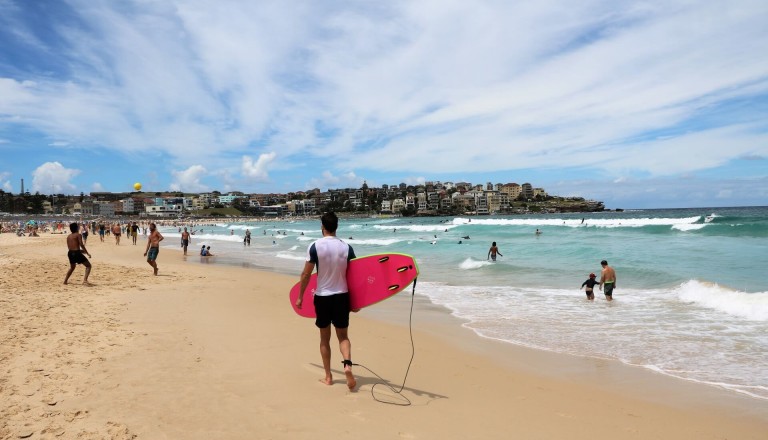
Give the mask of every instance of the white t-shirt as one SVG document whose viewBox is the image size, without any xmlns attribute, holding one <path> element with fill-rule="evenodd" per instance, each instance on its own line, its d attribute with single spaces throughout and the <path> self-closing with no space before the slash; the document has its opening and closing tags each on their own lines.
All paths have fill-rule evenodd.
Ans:
<svg viewBox="0 0 768 440">
<path fill-rule="evenodd" d="M 317 288 L 314 295 L 321 296 L 328 296 L 336 294 L 348 292 L 346 277 L 347 268 L 349 260 L 355 258 L 354 250 L 347 244 L 340 239 L 334 236 L 326 236 L 312 243 L 308 248 L 306 261 L 315 263 L 317 270 Z"/>
</svg>

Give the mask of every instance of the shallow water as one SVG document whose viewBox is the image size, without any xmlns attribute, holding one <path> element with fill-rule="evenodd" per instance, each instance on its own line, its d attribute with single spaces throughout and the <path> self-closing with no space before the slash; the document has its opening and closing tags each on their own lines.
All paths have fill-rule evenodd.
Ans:
<svg viewBox="0 0 768 440">
<path fill-rule="evenodd" d="M 715 208 L 500 217 L 342 219 L 337 235 L 352 245 L 358 256 L 377 253 L 406 253 L 414 255 L 422 271 L 416 293 L 448 308 L 481 336 L 552 351 L 617 360 L 684 379 L 722 387 L 761 399 L 768 399 L 768 281 L 768 207 L 749 208 Z M 308 244 L 321 236 L 318 220 L 224 224 L 205 227 L 194 236 L 191 252 L 208 243 L 216 255 L 209 263 L 251 266 L 299 276 Z M 617 270 L 617 287 L 611 304 L 597 290 L 595 302 L 588 302 L 579 288 L 590 272 L 599 273 L 602 258 Z M 491 241 L 496 241 L 502 254 L 495 263 L 486 260 Z M 162 228 L 167 244 L 179 235 L 177 229 Z M 252 232 L 252 246 L 243 246 L 245 228 Z"/>
</svg>

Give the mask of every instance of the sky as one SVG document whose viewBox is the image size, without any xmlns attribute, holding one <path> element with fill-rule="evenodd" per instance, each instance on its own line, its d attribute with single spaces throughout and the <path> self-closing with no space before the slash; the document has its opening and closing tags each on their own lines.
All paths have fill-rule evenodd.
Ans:
<svg viewBox="0 0 768 440">
<path fill-rule="evenodd" d="M 768 205 L 768 3 L 764 0 L 569 1 L 447 0 L 336 1 L 294 0 L 57 0 L 0 0 L 0 190 L 19 193 L 23 178 L 26 191 L 45 193 L 129 192 L 140 181 L 144 191 L 282 193 L 293 191 L 425 182 L 530 183 L 554 195 L 603 200 L 608 208 L 646 208 Z"/>
</svg>

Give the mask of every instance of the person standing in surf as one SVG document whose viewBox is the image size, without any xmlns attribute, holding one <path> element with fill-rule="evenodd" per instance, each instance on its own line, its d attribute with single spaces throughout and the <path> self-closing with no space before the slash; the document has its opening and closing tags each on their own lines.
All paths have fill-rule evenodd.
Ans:
<svg viewBox="0 0 768 440">
<path fill-rule="evenodd" d="M 334 326 L 343 360 L 344 371 L 348 388 L 353 391 L 356 386 L 356 380 L 352 372 L 351 351 L 351 343 L 348 336 L 350 305 L 350 297 L 346 277 L 349 260 L 356 257 L 352 247 L 337 237 L 338 217 L 332 212 L 327 212 L 321 218 L 321 230 L 323 237 L 313 243 L 308 247 L 305 265 L 300 277 L 300 293 L 295 303 L 297 308 L 301 309 L 304 295 L 312 273 L 317 266 L 317 286 L 313 300 L 317 318 L 315 324 L 320 330 L 320 352 L 326 376 L 320 381 L 328 385 L 333 385 L 331 367 L 331 325 Z"/>
<path fill-rule="evenodd" d="M 504 256 L 500 252 L 497 246 L 497 243 L 494 241 L 489 249 L 487 259 L 492 259 L 495 263 L 497 254 L 500 256 Z"/>
<path fill-rule="evenodd" d="M 607 301 L 612 301 L 612 295 L 613 291 L 616 287 L 616 276 L 615 272 L 613 268 L 609 266 L 606 260 L 602 260 L 601 263 L 602 268 L 600 284 L 600 289 L 603 290 L 603 286 L 605 286 L 604 293 Z"/>
<path fill-rule="evenodd" d="M 596 280 L 596 276 L 594 273 L 590 273 L 588 279 L 582 284 L 581 289 L 586 287 L 585 291 L 586 293 L 587 299 L 591 301 L 594 300 L 594 294 L 593 290 L 594 286 L 598 284 Z"/>
</svg>

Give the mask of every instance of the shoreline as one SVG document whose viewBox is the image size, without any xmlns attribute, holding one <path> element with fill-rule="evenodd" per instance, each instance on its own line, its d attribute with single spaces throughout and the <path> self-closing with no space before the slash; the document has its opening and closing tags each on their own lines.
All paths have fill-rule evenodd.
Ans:
<svg viewBox="0 0 768 440">
<path fill-rule="evenodd" d="M 464 326 L 448 310 L 417 294 L 413 325 L 416 355 L 403 393 L 413 402 L 408 409 L 377 403 L 369 394 L 376 378 L 357 366 L 359 392 L 349 393 L 339 381 L 343 376 L 333 362 L 337 385 L 329 388 L 316 382 L 322 370 L 312 321 L 294 315 L 287 303 L 287 290 L 298 280 L 296 276 L 214 264 L 186 264 L 177 252 L 161 251 L 157 278 L 141 256 L 144 246 L 88 240 L 93 258 L 92 287 L 60 285 L 67 267 L 62 236 L 11 237 L 1 235 L 4 324 L 7 328 L 9 353 L 0 358 L 0 365 L 9 375 L 0 379 L 1 418 L 0 439 L 29 434 L 32 439 L 59 432 L 63 439 L 86 433 L 107 438 L 314 438 L 318 435 L 377 438 L 464 438 L 468 436 L 540 438 L 761 438 L 768 428 L 768 404 L 733 392 L 664 376 L 616 362 L 542 351 L 484 338 Z M 368 366 L 399 387 L 410 355 L 408 325 L 409 290 L 352 317 L 353 360 Z M 78 283 L 84 271 L 79 266 L 70 281 Z"/>
<path fill-rule="evenodd" d="M 431 302 L 429 298 L 423 296 L 415 298 L 414 309 L 414 327 L 442 340 L 447 344 L 458 344 L 462 349 L 478 353 L 497 363 L 555 379 L 564 377 L 571 381 L 585 381 L 591 386 L 613 391 L 623 391 L 627 384 L 643 384 L 642 388 L 634 390 L 639 398 L 658 404 L 670 404 L 682 408 L 692 404 L 712 408 L 724 405 L 740 411 L 751 412 L 768 420 L 768 400 L 745 394 L 726 388 L 677 377 L 652 370 L 639 365 L 628 364 L 617 360 L 584 355 L 578 355 L 522 345 L 482 335 L 467 325 L 468 320 L 455 316 L 447 307 Z M 393 323 L 408 328 L 408 321 L 396 315 L 402 315 L 410 303 L 409 288 L 389 300 L 378 304 L 365 318 L 385 323 Z M 707 396 L 706 400 L 687 396 L 691 394 Z M 417 327 L 419 318 L 423 318 L 424 327 Z M 523 358 L 536 360 L 532 363 L 522 362 Z M 418 355 L 418 340 L 415 347 Z M 666 394 L 673 389 L 671 395 Z"/>
<path fill-rule="evenodd" d="M 729 396 L 736 398 L 745 398 L 748 402 L 753 400 L 768 405 L 768 398 L 741 392 L 737 389 L 678 376 L 659 370 L 641 365 L 624 362 L 618 359 L 580 354 L 568 353 L 542 347 L 531 346 L 483 335 L 480 330 L 476 330 L 469 324 L 469 320 L 455 315 L 449 308 L 434 302 L 426 295 L 417 295 L 417 302 L 427 314 L 428 325 L 440 325 L 447 330 L 448 326 L 443 326 L 437 321 L 446 320 L 451 321 L 451 326 L 459 327 L 469 332 L 474 337 L 500 344 L 504 347 L 508 345 L 522 349 L 579 359 L 597 363 L 603 363 L 610 362 L 627 368 L 640 370 L 654 377 L 666 378 L 696 386 L 715 389 L 725 393 L 725 399 Z M 270 273 L 291 278 L 298 275 L 290 271 L 272 267 L 264 266 L 251 262 L 239 262 L 224 256 L 216 260 L 202 259 L 198 262 L 195 255 L 190 254 L 186 261 L 194 264 L 233 267 Z M 398 318 L 391 313 L 392 305 L 402 301 L 406 297 L 410 297 L 412 286 L 408 286 L 405 290 L 387 301 L 382 302 L 371 308 L 365 309 L 365 316 L 384 322 L 397 322 Z M 176 252 L 181 252 L 176 246 L 169 246 Z M 399 322 L 399 325 L 408 326 L 408 322 Z M 414 309 L 414 314 L 418 314 L 419 308 Z"/>
</svg>

